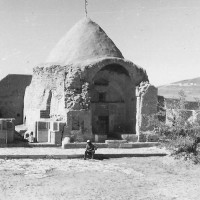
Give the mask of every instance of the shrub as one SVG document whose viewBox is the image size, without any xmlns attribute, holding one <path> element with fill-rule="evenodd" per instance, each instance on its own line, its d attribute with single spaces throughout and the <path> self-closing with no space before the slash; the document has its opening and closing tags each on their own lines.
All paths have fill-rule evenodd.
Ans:
<svg viewBox="0 0 200 200">
<path fill-rule="evenodd" d="M 155 115 L 149 117 L 149 126 L 153 126 L 152 125 L 158 129 L 159 140 L 163 146 L 172 151 L 172 155 L 173 155 L 177 158 L 183 158 L 186 160 L 190 159 L 191 160 L 195 163 L 200 163 L 200 154 L 198 150 L 198 145 L 200 142 L 200 123 L 199 121 L 195 122 L 190 122 L 188 119 L 188 110 L 185 110 L 186 98 L 186 97 L 183 91 L 179 91 L 179 97 L 180 95 L 179 101 L 175 101 L 175 102 L 168 111 L 169 113 L 170 111 L 169 116 L 166 120 L 170 123 L 166 124 L 164 120 L 160 121 L 159 118 L 164 118 L 159 116 L 161 116 L 165 114 L 159 112 Z"/>
<path fill-rule="evenodd" d="M 174 140 L 172 140 L 170 144 L 174 150 L 175 151 L 174 154 L 178 154 L 184 152 L 188 154 L 191 153 L 196 153 L 196 149 L 194 143 L 194 139 L 192 137 L 188 136 L 184 137 L 186 136 L 179 136 Z"/>
</svg>

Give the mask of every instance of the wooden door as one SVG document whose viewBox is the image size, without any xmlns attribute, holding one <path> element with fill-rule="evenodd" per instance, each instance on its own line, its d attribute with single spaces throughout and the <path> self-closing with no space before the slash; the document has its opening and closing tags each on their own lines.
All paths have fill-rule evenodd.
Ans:
<svg viewBox="0 0 200 200">
<path fill-rule="evenodd" d="M 99 134 L 106 135 L 108 134 L 109 130 L 109 117 L 107 116 L 100 116 L 98 117 L 99 123 L 99 129 L 98 127 L 99 131 L 98 129 Z"/>
</svg>

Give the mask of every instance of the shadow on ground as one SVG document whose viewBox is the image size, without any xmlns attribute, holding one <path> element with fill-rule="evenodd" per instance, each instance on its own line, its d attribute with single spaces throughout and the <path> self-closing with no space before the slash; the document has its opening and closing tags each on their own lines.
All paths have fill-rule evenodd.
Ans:
<svg viewBox="0 0 200 200">
<path fill-rule="evenodd" d="M 168 154 L 164 153 L 155 153 L 153 154 L 96 154 L 94 158 L 94 159 L 99 160 L 114 158 L 118 158 L 131 157 L 150 157 L 154 156 L 152 157 L 157 156 L 165 156 Z"/>
<path fill-rule="evenodd" d="M 73 155 L 0 155 L 0 159 L 83 159 L 84 157 L 84 155 L 82 154 L 75 154 Z M 97 160 L 101 160 L 115 158 L 133 157 L 153 157 L 157 156 L 162 157 L 160 156 L 165 156 L 168 154 L 164 153 L 155 153 L 143 154 L 139 153 L 141 154 L 95 154 L 94 159 Z"/>
</svg>

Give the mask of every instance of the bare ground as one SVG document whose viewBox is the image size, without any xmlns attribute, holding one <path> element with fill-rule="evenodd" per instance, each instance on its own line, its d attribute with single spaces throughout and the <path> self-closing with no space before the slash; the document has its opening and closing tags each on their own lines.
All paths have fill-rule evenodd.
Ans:
<svg viewBox="0 0 200 200">
<path fill-rule="evenodd" d="M 165 157 L 148 157 L 124 158 L 101 160 L 85 160 L 80 159 L 66 160 L 0 160 L 0 199 L 16 200 L 37 199 L 60 200 L 65 199 L 90 200 L 127 200 L 131 199 L 136 200 L 200 200 L 200 170 L 198 165 L 192 165 L 183 161 L 175 160 L 169 156 Z"/>
</svg>

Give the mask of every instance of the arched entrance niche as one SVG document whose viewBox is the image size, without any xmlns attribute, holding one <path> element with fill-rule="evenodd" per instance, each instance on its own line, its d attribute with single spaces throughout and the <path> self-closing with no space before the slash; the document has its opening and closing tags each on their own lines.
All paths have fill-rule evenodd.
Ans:
<svg viewBox="0 0 200 200">
<path fill-rule="evenodd" d="M 91 93 L 91 98 L 92 120 L 92 128 L 93 134 L 107 135 L 109 139 L 110 138 L 118 138 L 120 134 L 127 133 L 134 133 L 135 127 L 135 113 L 136 109 L 135 93 L 135 89 L 128 72 L 123 66 L 116 64 L 109 64 L 101 69 L 101 70 L 97 72 L 93 79 L 93 83 Z"/>
</svg>

